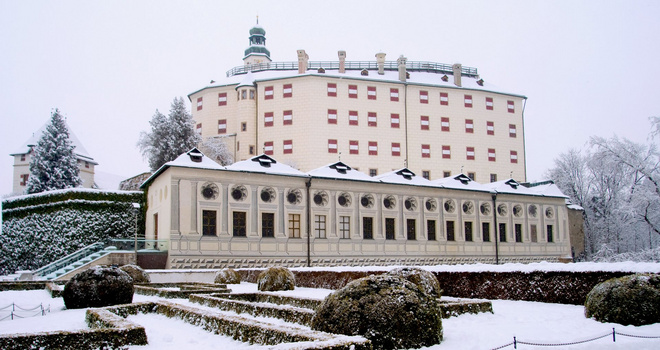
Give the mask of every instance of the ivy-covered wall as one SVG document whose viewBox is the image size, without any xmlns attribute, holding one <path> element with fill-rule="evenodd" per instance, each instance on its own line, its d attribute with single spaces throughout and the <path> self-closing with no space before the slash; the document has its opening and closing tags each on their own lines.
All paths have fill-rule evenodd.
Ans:
<svg viewBox="0 0 660 350">
<path fill-rule="evenodd" d="M 105 191 L 76 188 L 8 198 L 2 201 L 2 231 L 0 235 L 0 275 L 12 273 L 18 270 L 34 270 L 74 252 L 90 244 L 112 238 L 134 238 L 136 227 L 136 210 L 132 203 L 140 204 L 138 223 L 138 235 L 143 235 L 144 221 L 142 213 L 144 209 L 144 193 L 137 191 Z"/>
</svg>

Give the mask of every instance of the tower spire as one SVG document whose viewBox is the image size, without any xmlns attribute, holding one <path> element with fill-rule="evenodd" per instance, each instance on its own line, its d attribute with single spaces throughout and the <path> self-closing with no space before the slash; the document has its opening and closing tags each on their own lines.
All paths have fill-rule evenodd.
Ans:
<svg viewBox="0 0 660 350">
<path fill-rule="evenodd" d="M 266 43 L 265 30 L 259 24 L 259 17 L 257 14 L 256 19 L 256 25 L 251 28 L 249 32 L 249 47 L 244 51 L 245 55 L 243 59 L 245 65 L 259 64 L 271 62 L 269 50 L 266 47 Z"/>
</svg>

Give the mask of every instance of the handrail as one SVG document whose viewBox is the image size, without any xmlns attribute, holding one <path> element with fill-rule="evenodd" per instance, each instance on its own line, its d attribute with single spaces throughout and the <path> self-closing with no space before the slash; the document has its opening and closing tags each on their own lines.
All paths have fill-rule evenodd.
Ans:
<svg viewBox="0 0 660 350">
<path fill-rule="evenodd" d="M 34 275 L 43 277 L 64 267 L 87 256 L 97 252 L 104 248 L 104 244 L 102 242 L 98 242 L 87 246 L 52 263 L 46 265 L 34 271 Z"/>
<path fill-rule="evenodd" d="M 269 62 L 235 67 L 226 72 L 226 76 L 229 77 L 250 72 L 255 72 L 273 70 L 298 70 L 298 62 Z M 422 61 L 407 61 L 406 66 L 406 71 L 420 71 L 441 74 L 453 74 L 453 66 L 450 64 Z M 346 61 L 344 65 L 346 70 L 360 70 L 364 69 L 371 70 L 378 70 L 378 63 L 374 61 Z M 308 61 L 308 69 L 339 69 L 339 61 Z M 463 66 L 461 70 L 462 75 L 472 77 L 478 77 L 478 72 L 477 68 Z M 384 70 L 393 71 L 399 70 L 397 61 L 386 61 L 383 66 Z"/>
</svg>

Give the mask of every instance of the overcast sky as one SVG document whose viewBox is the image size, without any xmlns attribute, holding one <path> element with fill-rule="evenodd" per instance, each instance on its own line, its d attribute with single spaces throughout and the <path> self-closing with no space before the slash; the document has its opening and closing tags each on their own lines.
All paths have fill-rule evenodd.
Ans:
<svg viewBox="0 0 660 350">
<path fill-rule="evenodd" d="M 456 63 L 478 68 L 481 78 L 509 92 L 528 96 L 524 117 L 528 180 L 540 180 L 559 154 L 571 148 L 583 147 L 591 135 L 625 137 L 644 143 L 649 127 L 648 116 L 660 116 L 660 18 L 660 1 L 284 1 L 17 1 L 0 0 L 0 154 L 0 195 L 11 192 L 13 158 L 9 156 L 49 119 L 52 109 L 59 108 L 85 147 L 100 165 L 96 170 L 129 177 L 149 169 L 136 147 L 140 131 L 146 131 L 156 108 L 166 115 L 173 97 L 184 96 L 224 76 L 228 69 L 242 64 L 243 51 L 248 45 L 248 32 L 257 19 L 266 31 L 267 45 L 274 61 L 297 61 L 296 49 L 305 49 L 311 60 L 337 60 L 337 50 L 347 50 L 347 60 L 375 60 L 375 52 L 385 52 L 389 61 L 403 54 L 410 60 Z"/>
</svg>

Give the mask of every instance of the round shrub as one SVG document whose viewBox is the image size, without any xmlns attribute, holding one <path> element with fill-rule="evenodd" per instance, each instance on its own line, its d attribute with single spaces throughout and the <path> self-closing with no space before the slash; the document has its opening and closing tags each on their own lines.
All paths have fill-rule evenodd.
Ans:
<svg viewBox="0 0 660 350">
<path fill-rule="evenodd" d="M 295 278 L 292 272 L 286 268 L 282 267 L 272 267 L 260 273 L 257 279 L 258 287 L 258 291 L 271 291 L 294 290 L 295 286 Z"/>
<path fill-rule="evenodd" d="M 407 280 L 415 284 L 426 293 L 436 298 L 440 298 L 442 293 L 439 281 L 433 273 L 419 268 L 409 267 L 403 267 L 392 270 L 388 272 L 389 275 L 398 276 Z"/>
<path fill-rule="evenodd" d="M 227 268 L 219 271 L 215 274 L 214 282 L 220 284 L 240 284 L 241 280 L 240 274 L 231 268 Z"/>
<path fill-rule="evenodd" d="M 617 278 L 610 279 L 595 286 L 588 294 L 585 303 L 585 314 L 588 319 L 592 317 L 601 322 L 609 322 L 637 326 L 656 323 L 660 322 L 660 274 L 636 274 Z"/>
<path fill-rule="evenodd" d="M 64 288 L 63 295 L 64 302 L 67 309 L 72 309 L 92 307 L 102 307 L 121 304 L 127 304 L 132 302 L 134 289 L 132 279 L 126 272 L 114 267 L 95 266 L 77 274 L 67 282 Z"/>
<path fill-rule="evenodd" d="M 341 289 L 330 294 L 318 308 L 312 320 L 311 329 L 333 333 L 364 336 L 372 342 L 374 349 L 389 349 L 416 348 L 438 344 L 442 341 L 443 335 L 440 309 L 436 298 L 423 291 L 415 284 L 397 276 L 385 274 L 376 276 L 372 275 L 351 282 Z"/>
<path fill-rule="evenodd" d="M 128 274 L 132 279 L 134 283 L 150 283 L 150 279 L 149 275 L 145 271 L 145 270 L 140 267 L 136 265 L 124 265 L 119 268 Z"/>
</svg>

